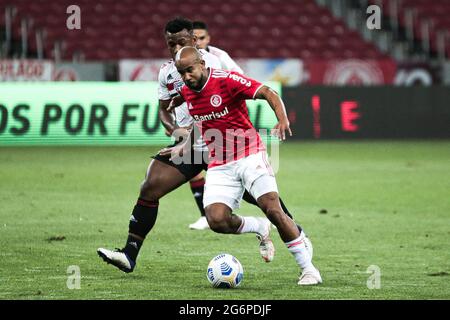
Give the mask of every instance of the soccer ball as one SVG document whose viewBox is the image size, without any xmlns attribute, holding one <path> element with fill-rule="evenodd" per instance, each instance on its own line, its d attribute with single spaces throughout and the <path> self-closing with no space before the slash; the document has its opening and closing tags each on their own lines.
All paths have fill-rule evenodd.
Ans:
<svg viewBox="0 0 450 320">
<path fill-rule="evenodd" d="M 211 283 L 213 287 L 220 288 L 234 288 L 240 285 L 242 281 L 243 277 L 243 268 L 239 260 L 230 254 L 222 253 L 213 258 L 209 263 L 207 270 L 207 280 Z"/>
</svg>

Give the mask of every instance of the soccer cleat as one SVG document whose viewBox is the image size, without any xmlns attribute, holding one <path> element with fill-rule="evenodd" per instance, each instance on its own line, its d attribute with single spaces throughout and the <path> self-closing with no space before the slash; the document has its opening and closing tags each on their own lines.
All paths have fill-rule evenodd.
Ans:
<svg viewBox="0 0 450 320">
<path fill-rule="evenodd" d="M 260 242 L 259 248 L 261 256 L 265 262 L 270 262 L 273 260 L 275 252 L 275 248 L 271 239 L 270 238 L 270 234 L 271 224 L 269 220 L 264 218 L 259 218 L 262 224 L 262 229 L 263 229 L 262 233 L 257 233 L 256 235 L 258 239 Z"/>
<path fill-rule="evenodd" d="M 203 230 L 210 229 L 210 227 L 205 216 L 201 216 L 196 222 L 189 225 L 189 228 L 193 230 Z"/>
<path fill-rule="evenodd" d="M 303 271 L 300 277 L 299 278 L 298 285 L 316 285 L 322 283 L 322 279 L 319 270 L 314 267 Z"/>
<path fill-rule="evenodd" d="M 124 272 L 129 273 L 133 271 L 135 266 L 135 262 L 130 259 L 122 250 L 118 249 L 114 251 L 108 249 L 100 248 L 97 251 L 98 255 L 106 262 L 113 265 Z"/>
</svg>

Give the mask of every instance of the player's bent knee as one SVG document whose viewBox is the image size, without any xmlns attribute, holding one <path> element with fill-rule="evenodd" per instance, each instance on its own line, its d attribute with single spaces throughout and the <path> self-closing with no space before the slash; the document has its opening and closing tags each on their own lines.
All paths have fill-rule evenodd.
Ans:
<svg viewBox="0 0 450 320">
<path fill-rule="evenodd" d="M 212 215 L 213 214 L 206 214 L 206 216 L 208 223 L 210 227 L 214 232 L 223 233 L 225 225 L 223 220 L 220 217 Z"/>
<path fill-rule="evenodd" d="M 227 219 L 228 215 L 213 209 L 213 208 L 209 206 L 205 208 L 206 217 L 211 230 L 218 233 L 229 233 L 229 224 Z"/>
<path fill-rule="evenodd" d="M 157 201 L 163 196 L 162 192 L 159 191 L 156 185 L 157 184 L 152 183 L 147 180 L 146 180 L 141 184 L 140 193 L 140 197 L 146 200 L 151 201 Z"/>
</svg>

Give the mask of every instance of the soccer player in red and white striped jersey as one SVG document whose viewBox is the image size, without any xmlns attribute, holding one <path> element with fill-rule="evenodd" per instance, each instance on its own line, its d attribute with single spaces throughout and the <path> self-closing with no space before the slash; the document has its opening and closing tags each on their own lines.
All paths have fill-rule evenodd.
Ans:
<svg viewBox="0 0 450 320">
<path fill-rule="evenodd" d="M 245 100 L 258 98 L 267 100 L 277 116 L 278 122 L 275 128 L 278 129 L 280 139 L 285 140 L 286 132 L 292 135 L 283 101 L 274 91 L 255 80 L 235 72 L 206 68 L 205 63 L 197 49 L 193 47 L 185 47 L 176 54 L 176 66 L 185 84 L 180 93 L 188 105 L 189 112 L 201 129 L 203 139 L 208 146 L 210 159 L 207 172 L 204 197 L 203 201 L 208 222 L 212 230 L 219 233 L 256 233 L 260 241 L 260 250 L 263 257 L 269 261 L 273 259 L 274 248 L 269 236 L 270 227 L 260 219 L 252 217 L 242 217 L 232 214 L 232 210 L 237 209 L 245 189 L 257 200 L 259 206 L 274 225 L 302 271 L 298 281 L 298 285 L 314 285 L 322 282 L 321 275 L 312 263 L 312 259 L 305 245 L 305 235 L 283 211 L 280 205 L 277 186 L 274 174 L 268 160 L 263 142 L 250 120 Z M 177 153 L 183 149 L 183 145 L 175 146 L 172 151 Z"/>
</svg>

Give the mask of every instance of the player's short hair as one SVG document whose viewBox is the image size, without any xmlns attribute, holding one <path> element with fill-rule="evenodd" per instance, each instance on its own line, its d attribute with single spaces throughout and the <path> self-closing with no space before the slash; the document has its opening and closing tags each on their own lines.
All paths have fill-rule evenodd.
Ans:
<svg viewBox="0 0 450 320">
<path fill-rule="evenodd" d="M 199 20 L 193 22 L 193 29 L 198 29 L 205 30 L 207 31 L 208 29 L 207 24 L 205 22 L 201 21 L 197 21 Z"/>
<path fill-rule="evenodd" d="M 170 33 L 177 33 L 185 29 L 189 32 L 193 31 L 193 25 L 192 21 L 189 20 L 182 17 L 176 17 L 175 19 L 171 20 L 166 24 L 165 29 L 165 33 L 169 32 Z"/>
</svg>

